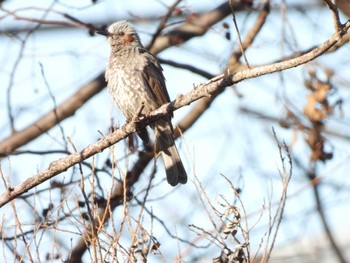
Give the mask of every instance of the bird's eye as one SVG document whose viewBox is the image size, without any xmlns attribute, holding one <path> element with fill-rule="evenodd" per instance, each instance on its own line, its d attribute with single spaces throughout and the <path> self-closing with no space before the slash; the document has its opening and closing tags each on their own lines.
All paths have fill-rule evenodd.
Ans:
<svg viewBox="0 0 350 263">
<path fill-rule="evenodd" d="M 118 35 L 120 36 L 124 36 L 126 34 L 123 32 L 119 32 Z"/>
</svg>

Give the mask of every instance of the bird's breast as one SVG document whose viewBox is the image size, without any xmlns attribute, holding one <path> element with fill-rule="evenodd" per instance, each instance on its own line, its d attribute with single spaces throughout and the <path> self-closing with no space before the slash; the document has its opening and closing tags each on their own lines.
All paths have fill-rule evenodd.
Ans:
<svg viewBox="0 0 350 263">
<path fill-rule="evenodd" d="M 129 120 L 135 116 L 142 105 L 144 105 L 143 113 L 149 112 L 158 108 L 158 105 L 149 89 L 149 87 L 145 81 L 142 74 L 142 69 L 135 67 L 130 67 L 130 65 L 118 65 L 114 64 L 109 67 L 106 72 L 106 77 L 108 84 L 108 89 L 111 96 L 113 100 L 125 116 Z"/>
</svg>

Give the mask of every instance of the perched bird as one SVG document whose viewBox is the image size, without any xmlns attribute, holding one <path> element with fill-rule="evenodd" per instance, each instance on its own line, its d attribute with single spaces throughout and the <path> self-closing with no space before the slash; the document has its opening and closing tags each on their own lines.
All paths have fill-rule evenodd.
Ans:
<svg viewBox="0 0 350 263">
<path fill-rule="evenodd" d="M 97 31 L 97 33 L 107 36 L 111 48 L 111 52 L 105 75 L 108 85 L 108 89 L 113 100 L 129 122 L 137 114 L 143 104 L 142 113 L 146 114 L 169 102 L 170 100 L 165 83 L 165 79 L 163 75 L 161 66 L 155 57 L 144 48 L 136 31 L 133 25 L 126 21 L 119 21 L 110 25 L 106 31 Z M 155 136 L 156 151 L 161 153 L 166 171 L 167 180 L 170 185 L 175 186 L 179 183 L 185 184 L 187 181 L 187 175 L 174 142 L 171 120 L 171 115 L 158 120 L 150 125 L 154 132 Z M 148 143 L 148 134 L 146 128 L 137 133 L 145 143 Z"/>
</svg>

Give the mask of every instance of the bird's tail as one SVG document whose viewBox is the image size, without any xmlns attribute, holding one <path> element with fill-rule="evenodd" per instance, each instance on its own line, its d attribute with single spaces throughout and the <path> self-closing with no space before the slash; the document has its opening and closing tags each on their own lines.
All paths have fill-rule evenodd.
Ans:
<svg viewBox="0 0 350 263">
<path fill-rule="evenodd" d="M 179 183 L 184 184 L 187 182 L 187 174 L 184 167 L 174 141 L 173 137 L 172 130 L 169 123 L 164 120 L 159 120 L 154 127 L 157 151 L 161 153 L 166 171 L 167 180 L 170 185 L 175 186 Z"/>
</svg>

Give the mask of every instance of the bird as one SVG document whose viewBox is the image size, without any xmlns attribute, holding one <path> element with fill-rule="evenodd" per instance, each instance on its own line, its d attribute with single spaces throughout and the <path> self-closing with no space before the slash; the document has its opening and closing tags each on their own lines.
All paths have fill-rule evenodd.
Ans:
<svg viewBox="0 0 350 263">
<path fill-rule="evenodd" d="M 140 113 L 140 108 L 142 114 L 146 114 L 171 101 L 166 86 L 165 79 L 161 65 L 157 60 L 142 44 L 139 36 L 134 26 L 129 22 L 125 20 L 121 20 L 112 24 L 102 31 L 96 32 L 106 36 L 111 49 L 109 60 L 106 68 L 105 75 L 108 90 L 114 102 L 129 122 Z M 187 184 L 187 174 L 174 141 L 173 132 L 171 121 L 172 114 L 169 115 L 149 124 L 154 133 L 156 152 L 159 152 L 162 157 L 166 173 L 167 181 L 171 186 L 175 186 L 180 183 Z M 146 128 L 142 128 L 138 133 L 139 137 L 143 140 L 146 145 L 150 142 Z"/>
</svg>

